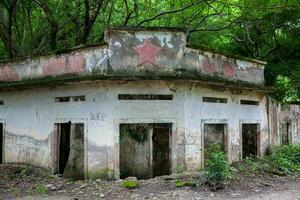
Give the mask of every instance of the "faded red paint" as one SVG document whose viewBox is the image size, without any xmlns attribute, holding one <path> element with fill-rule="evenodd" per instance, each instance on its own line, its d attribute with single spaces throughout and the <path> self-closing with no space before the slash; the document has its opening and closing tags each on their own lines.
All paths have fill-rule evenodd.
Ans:
<svg viewBox="0 0 300 200">
<path fill-rule="evenodd" d="M 81 72 L 83 71 L 85 66 L 84 57 L 81 55 L 71 55 L 67 57 L 54 58 L 50 58 L 49 61 L 47 61 L 43 68 L 43 74 L 46 75 L 57 75 L 69 73 L 76 73 Z"/>
<path fill-rule="evenodd" d="M 84 57 L 81 55 L 72 55 L 68 57 L 67 68 L 67 72 L 69 73 L 73 73 L 80 72 L 84 71 L 85 66 Z"/>
<path fill-rule="evenodd" d="M 19 75 L 18 75 L 13 67 L 6 65 L 5 66 L 0 68 L 0 81 L 15 81 L 19 80 Z"/>
<path fill-rule="evenodd" d="M 206 72 L 211 73 L 215 73 L 216 71 L 216 69 L 213 63 L 210 62 L 208 58 L 205 58 L 202 62 L 203 67 Z"/>
<path fill-rule="evenodd" d="M 229 77 L 232 77 L 236 75 L 236 70 L 231 64 L 229 61 L 225 61 L 224 64 L 224 74 Z"/>
<path fill-rule="evenodd" d="M 162 49 L 151 44 L 151 43 L 149 39 L 146 39 L 142 45 L 138 46 L 133 48 L 138 54 L 139 55 L 138 64 L 139 65 L 143 64 L 147 62 L 152 64 L 154 65 L 158 64 L 157 63 L 155 56 L 157 55 L 157 53 Z"/>
<path fill-rule="evenodd" d="M 59 58 L 50 58 L 46 63 L 43 68 L 43 74 L 46 75 L 57 75 L 67 73 L 66 63 L 66 59 L 65 57 L 61 57 Z"/>
</svg>

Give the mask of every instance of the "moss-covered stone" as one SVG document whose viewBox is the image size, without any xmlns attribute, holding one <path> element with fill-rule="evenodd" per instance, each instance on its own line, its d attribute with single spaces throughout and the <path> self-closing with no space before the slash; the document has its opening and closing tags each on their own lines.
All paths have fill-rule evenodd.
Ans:
<svg viewBox="0 0 300 200">
<path fill-rule="evenodd" d="M 138 179 L 137 181 L 136 177 L 129 177 L 127 178 L 121 183 L 123 187 L 130 189 L 133 189 L 138 187 L 139 186 L 138 183 Z"/>
<path fill-rule="evenodd" d="M 189 186 L 194 187 L 196 186 L 196 183 L 191 182 L 187 182 L 179 180 L 176 180 L 175 182 L 175 186 L 178 187 L 191 187 Z"/>
</svg>

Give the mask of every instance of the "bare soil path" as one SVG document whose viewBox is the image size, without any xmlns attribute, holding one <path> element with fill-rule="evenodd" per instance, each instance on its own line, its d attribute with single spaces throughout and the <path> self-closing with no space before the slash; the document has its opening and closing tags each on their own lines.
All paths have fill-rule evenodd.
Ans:
<svg viewBox="0 0 300 200">
<path fill-rule="evenodd" d="M 159 177 L 152 179 L 139 181 L 139 187 L 135 189 L 128 189 L 121 186 L 121 181 L 106 181 L 102 180 L 88 181 L 72 181 L 47 174 L 43 169 L 25 166 L 4 164 L 0 166 L 0 199 L 35 199 L 64 200 L 87 199 L 111 199 L 115 200 L 122 199 L 148 199 L 155 200 L 159 199 L 194 200 L 229 200 L 233 199 L 250 200 L 300 200 L 300 176 L 286 177 L 275 176 L 256 174 L 246 174 L 237 172 L 234 178 L 225 188 L 215 191 L 212 188 L 204 186 L 191 187 L 175 187 L 175 180 L 182 180 L 196 183 L 200 178 L 199 173 L 175 175 Z"/>
</svg>

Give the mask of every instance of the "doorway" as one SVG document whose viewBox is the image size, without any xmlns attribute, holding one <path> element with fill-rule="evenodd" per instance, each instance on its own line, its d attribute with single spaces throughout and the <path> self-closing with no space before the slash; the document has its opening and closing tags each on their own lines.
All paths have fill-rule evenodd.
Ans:
<svg viewBox="0 0 300 200">
<path fill-rule="evenodd" d="M 153 149 L 153 177 L 159 176 L 166 175 L 170 174 L 170 166 L 171 168 L 170 159 L 170 150 L 171 142 L 170 144 L 171 132 L 171 124 L 153 124 L 153 133 L 152 137 Z"/>
<path fill-rule="evenodd" d="M 75 179 L 78 180 L 84 179 L 84 123 L 73 123 L 69 122 L 67 123 L 59 123 L 55 124 L 57 132 L 56 133 L 56 164 L 55 162 L 56 168 L 56 173 L 60 174 L 62 177 Z"/>
<path fill-rule="evenodd" d="M 208 145 L 217 145 L 217 148 L 225 153 L 227 150 L 226 146 L 227 142 L 226 134 L 227 124 L 210 124 L 206 123 L 208 124 L 204 124 L 204 149 L 206 149 L 210 146 Z"/>
<path fill-rule="evenodd" d="M 260 136 L 259 128 L 259 124 L 242 124 L 242 158 L 245 158 L 251 156 L 258 156 L 259 148 L 259 134 Z"/>
<path fill-rule="evenodd" d="M 4 150 L 4 128 L 3 123 L 0 123 L 0 164 L 4 163 L 3 162 L 3 160 L 4 152 L 3 154 Z"/>
<path fill-rule="evenodd" d="M 124 179 L 125 178 L 130 176 L 134 176 L 140 179 L 146 179 L 158 176 L 166 175 L 170 174 L 171 162 L 171 147 L 171 136 L 172 124 L 168 123 L 133 123 L 131 124 L 120 124 L 120 178 Z"/>
<path fill-rule="evenodd" d="M 281 126 L 281 141 L 282 145 L 289 145 L 290 143 L 290 123 L 282 123 Z"/>
</svg>

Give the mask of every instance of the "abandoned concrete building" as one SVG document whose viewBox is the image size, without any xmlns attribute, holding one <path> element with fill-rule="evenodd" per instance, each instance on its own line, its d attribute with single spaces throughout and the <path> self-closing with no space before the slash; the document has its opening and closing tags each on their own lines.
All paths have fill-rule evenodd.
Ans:
<svg viewBox="0 0 300 200">
<path fill-rule="evenodd" d="M 83 178 L 123 178 L 129 176 L 135 176 L 141 179 L 185 171 L 202 169 L 204 159 L 204 150 L 208 143 L 220 143 L 230 162 L 237 162 L 249 155 L 263 155 L 269 146 L 283 144 L 300 143 L 300 111 L 298 105 L 282 107 L 268 97 L 270 91 L 264 84 L 264 67 L 266 63 L 260 61 L 227 56 L 219 53 L 188 46 L 185 30 L 166 28 L 107 28 L 105 32 L 105 44 L 86 47 L 81 47 L 50 55 L 44 55 L 13 60 L 1 61 L 0 69 L 0 163 L 21 162 L 52 169 L 54 173 L 61 174 L 66 177 Z"/>
</svg>

